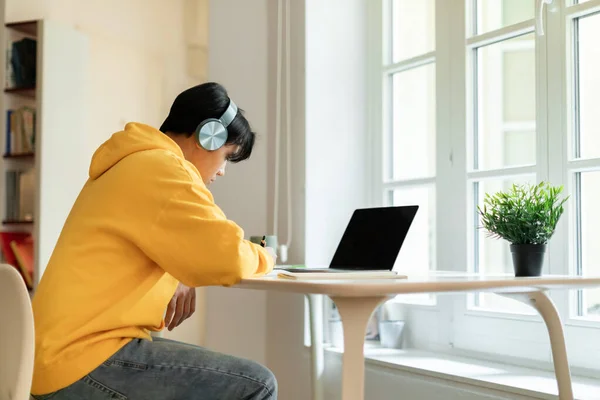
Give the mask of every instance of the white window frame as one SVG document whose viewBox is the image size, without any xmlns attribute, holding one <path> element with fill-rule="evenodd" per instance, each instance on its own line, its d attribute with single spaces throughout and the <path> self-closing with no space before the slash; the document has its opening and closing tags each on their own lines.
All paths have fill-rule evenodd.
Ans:
<svg viewBox="0 0 600 400">
<path fill-rule="evenodd" d="M 570 98 L 571 86 L 569 27 L 569 18 L 600 10 L 600 0 L 592 0 L 573 6 L 571 0 L 557 0 L 544 11 L 545 36 L 536 35 L 536 167 L 520 167 L 489 171 L 471 171 L 468 154 L 469 144 L 468 129 L 473 119 L 470 113 L 471 89 L 468 80 L 468 45 L 492 37 L 494 33 L 484 33 L 471 40 L 467 36 L 466 22 L 468 17 L 465 0 L 436 0 L 436 108 L 437 118 L 435 191 L 436 195 L 436 258 L 438 270 L 465 272 L 470 264 L 471 245 L 468 222 L 469 179 L 535 172 L 537 181 L 546 180 L 565 187 L 565 192 L 572 196 L 550 245 L 544 273 L 555 274 L 573 273 L 573 223 L 574 211 L 572 171 L 600 168 L 600 159 L 586 160 L 567 160 L 570 126 L 572 111 Z M 416 305 L 389 301 L 387 307 L 390 313 L 404 316 L 410 326 L 408 343 L 411 347 L 552 369 L 552 360 L 546 328 L 540 316 L 470 309 L 468 295 L 447 296 L 433 305 Z M 369 33 L 369 102 L 372 106 L 369 115 L 370 136 L 372 140 L 372 205 L 383 205 L 387 186 L 384 180 L 384 165 L 389 162 L 383 148 L 385 127 L 383 116 L 389 114 L 392 101 L 385 101 L 387 95 L 381 76 L 385 49 L 391 35 L 385 36 L 383 16 L 390 0 L 369 0 L 368 5 Z M 555 291 L 550 293 L 563 319 L 570 363 L 574 373 L 600 378 L 600 366 L 596 362 L 600 357 L 600 322 L 575 316 L 574 307 L 577 292 Z M 535 19 L 516 24 L 518 29 L 535 33 Z M 509 33 L 516 28 L 512 27 L 495 30 Z"/>
<path fill-rule="evenodd" d="M 369 125 L 372 131 L 368 133 L 372 139 L 371 158 L 372 162 L 369 166 L 372 175 L 370 203 L 374 206 L 382 206 L 389 205 L 388 196 L 396 189 L 404 189 L 431 187 L 436 191 L 438 178 L 436 173 L 440 169 L 436 161 L 436 169 L 433 176 L 427 177 L 394 179 L 386 176 L 386 169 L 390 164 L 389 153 L 383 150 L 386 145 L 386 139 L 384 132 L 391 134 L 392 130 L 392 83 L 386 87 L 386 80 L 391 80 L 392 73 L 400 73 L 433 64 L 437 72 L 437 48 L 397 62 L 391 62 L 392 54 L 385 55 L 384 49 L 392 49 L 392 35 L 391 16 L 386 16 L 384 9 L 391 9 L 391 0 L 368 1 L 367 13 L 369 27 L 378 26 L 380 30 L 374 29 L 368 29 L 368 35 L 369 60 L 367 67 L 369 78 L 368 90 L 370 109 L 368 116 Z M 397 296 L 403 299 L 403 303 L 408 303 L 427 308 L 435 305 L 436 300 L 434 296 L 421 295 L 419 296 Z M 436 201 L 436 227 L 438 209 Z M 432 246 L 437 247 L 437 237 Z M 440 125 L 436 120 L 436 131 Z M 437 262 L 433 253 L 433 263 Z M 381 60 L 381 62 L 371 62 L 374 60 Z M 382 36 L 379 32 L 386 32 Z"/>
</svg>

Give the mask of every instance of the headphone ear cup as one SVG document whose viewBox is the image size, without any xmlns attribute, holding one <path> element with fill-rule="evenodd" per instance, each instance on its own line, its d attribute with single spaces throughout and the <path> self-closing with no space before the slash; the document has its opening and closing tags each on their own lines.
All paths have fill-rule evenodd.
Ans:
<svg viewBox="0 0 600 400">
<path fill-rule="evenodd" d="M 209 151 L 217 150 L 223 146 L 226 143 L 228 136 L 227 130 L 219 119 L 209 119 L 199 125 L 196 130 L 195 136 L 198 143 L 201 147 Z"/>
</svg>

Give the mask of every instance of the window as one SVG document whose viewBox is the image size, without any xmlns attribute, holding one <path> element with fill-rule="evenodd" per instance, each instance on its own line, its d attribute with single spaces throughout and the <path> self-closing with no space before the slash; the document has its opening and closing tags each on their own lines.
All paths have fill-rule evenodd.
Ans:
<svg viewBox="0 0 600 400">
<path fill-rule="evenodd" d="M 374 204 L 418 204 L 421 208 L 398 259 L 398 269 L 412 275 L 433 270 L 464 271 L 486 274 L 514 272 L 507 242 L 489 238 L 481 228 L 477 209 L 485 194 L 507 188 L 514 183 L 547 181 L 563 186 L 570 200 L 549 247 L 543 273 L 549 274 L 600 274 L 600 235 L 596 226 L 600 225 L 600 117 L 600 48 L 594 43 L 600 35 L 600 0 L 557 0 L 542 9 L 543 35 L 539 28 L 540 2 L 533 0 L 381 0 L 370 2 L 371 92 L 373 108 L 370 118 L 374 143 Z M 415 347 L 473 353 L 517 362 L 523 359 L 552 363 L 545 325 L 534 311 L 521 303 L 493 294 L 423 298 L 399 297 L 386 305 L 409 320 L 409 343 Z M 598 371 L 595 361 L 600 355 L 600 346 L 594 338 L 600 333 L 600 290 L 550 292 L 563 318 L 571 365 Z"/>
<path fill-rule="evenodd" d="M 567 63 L 566 88 L 568 95 L 566 99 L 567 121 L 567 137 L 563 138 L 567 145 L 566 160 L 567 183 L 572 197 L 571 237 L 570 272 L 580 274 L 600 274 L 600 255 L 597 243 L 599 239 L 596 226 L 600 221 L 600 214 L 597 205 L 600 200 L 600 136 L 597 130 L 599 121 L 598 108 L 600 104 L 600 78 L 596 75 L 600 64 L 600 50 L 595 42 L 600 32 L 600 8 L 597 1 L 580 1 L 581 4 L 566 8 L 565 27 L 568 44 L 566 52 Z M 579 291 L 571 302 L 571 311 L 577 318 L 600 319 L 600 289 Z"/>
</svg>

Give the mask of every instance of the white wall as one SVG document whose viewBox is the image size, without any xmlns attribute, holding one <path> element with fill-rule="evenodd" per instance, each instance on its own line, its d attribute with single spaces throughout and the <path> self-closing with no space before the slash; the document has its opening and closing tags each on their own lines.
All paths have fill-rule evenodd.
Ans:
<svg viewBox="0 0 600 400">
<path fill-rule="evenodd" d="M 222 83 L 240 108 L 246 110 L 246 115 L 258 137 L 251 158 L 243 163 L 228 165 L 225 177 L 211 187 L 217 203 L 231 219 L 235 220 L 245 231 L 246 237 L 265 234 L 267 229 L 267 188 L 268 98 L 268 74 L 267 0 L 210 0 L 209 46 L 210 50 L 209 58 L 208 79 Z M 206 340 L 205 345 L 209 348 L 262 362 L 266 362 L 266 293 L 218 288 L 211 288 L 207 290 Z"/>
<path fill-rule="evenodd" d="M 367 49 L 366 12 L 367 0 L 339 0 L 323 2 L 318 0 L 306 0 L 306 242 L 306 262 L 312 264 L 329 264 L 341 236 L 352 213 L 356 208 L 367 206 L 369 195 L 367 181 L 369 172 L 367 168 L 370 151 L 366 118 L 367 103 L 366 66 Z"/>
<path fill-rule="evenodd" d="M 305 132 L 307 124 L 306 118 L 305 71 L 306 62 L 305 49 L 305 1 L 291 1 L 291 77 L 292 97 L 291 101 L 292 117 L 291 147 L 292 151 L 292 240 L 287 264 L 301 264 L 305 262 L 306 212 L 306 191 L 309 172 L 305 169 L 308 163 Z M 283 399 L 310 399 L 310 389 L 308 385 L 310 376 L 309 362 L 304 349 L 304 296 L 272 292 L 267 295 L 267 363 L 277 376 L 279 387 L 279 397 Z M 269 78 L 270 131 L 269 152 L 269 208 L 273 209 L 273 196 L 274 141 L 276 88 L 277 12 L 277 0 L 269 0 Z M 280 214 L 278 228 L 278 234 L 283 242 L 288 240 L 287 233 L 285 174 L 286 157 L 283 150 L 281 154 Z M 273 223 L 273 215 L 269 214 L 269 228 Z M 285 149 L 286 142 L 282 138 L 281 149 Z"/>
<path fill-rule="evenodd" d="M 294 84 L 292 107 L 294 114 L 293 157 L 295 168 L 303 168 L 304 180 L 294 180 L 295 195 L 294 200 L 297 204 L 305 201 L 303 213 L 295 208 L 296 225 L 301 224 L 304 231 L 301 238 L 298 227 L 292 249 L 304 249 L 304 257 L 299 257 L 291 262 L 305 262 L 311 265 L 328 265 L 353 209 L 367 205 L 367 157 L 368 151 L 366 116 L 366 39 L 365 0 L 339 0 L 324 2 L 317 0 L 307 0 L 303 2 L 294 2 L 292 31 L 293 43 L 292 75 Z M 302 296 L 270 293 L 269 297 L 268 318 L 268 363 L 278 377 L 281 399 L 310 399 L 310 367 L 304 346 L 304 300 Z M 306 188 L 303 194 L 300 188 L 300 184 Z M 296 179 L 303 178 L 299 173 Z"/>
<path fill-rule="evenodd" d="M 349 2 L 339 0 L 335 3 L 308 2 L 311 19 L 305 20 L 304 2 L 292 1 L 292 91 L 293 239 L 290 250 L 290 263 L 302 263 L 307 260 L 314 264 L 328 263 L 351 212 L 366 203 L 366 174 L 363 167 L 366 162 L 366 117 L 364 113 L 366 93 L 364 58 L 366 51 L 364 23 L 360 29 L 365 4 L 363 0 Z M 251 160 L 228 168 L 227 177 L 214 186 L 215 199 L 228 215 L 246 229 L 248 235 L 272 232 L 275 109 L 277 0 L 255 0 L 242 3 L 231 0 L 210 2 L 209 79 L 224 83 L 239 105 L 246 110 L 249 119 L 260 136 Z M 208 292 L 206 345 L 210 348 L 266 362 L 278 376 L 281 390 L 280 397 L 305 399 L 310 396 L 306 383 L 309 378 L 309 365 L 303 357 L 303 297 L 284 294 L 236 291 L 211 287 Z M 285 174 L 285 155 L 282 151 L 281 160 L 280 214 L 278 232 L 281 241 L 287 241 Z M 326 29 L 332 19 L 340 18 L 340 10 L 345 10 L 341 15 L 347 24 L 338 24 L 339 29 L 333 32 Z M 311 52 L 305 53 L 304 26 L 314 27 L 305 40 Z M 305 249 L 304 241 L 319 244 Z M 261 177 L 269 176 L 269 186 Z M 334 53 L 329 51 L 333 47 L 340 49 Z M 282 137 L 281 150 L 286 147 Z"/>
<path fill-rule="evenodd" d="M 364 113 L 366 93 L 364 58 L 366 51 L 364 23 L 360 29 L 365 4 L 363 0 L 339 1 L 332 3 L 309 2 L 305 20 L 304 2 L 292 1 L 292 108 L 293 218 L 294 224 L 289 263 L 302 263 L 306 260 L 314 264 L 328 263 L 351 212 L 366 203 L 366 174 L 363 167 L 366 162 L 366 117 Z M 224 83 L 240 106 L 246 109 L 248 117 L 260 137 L 251 160 L 228 168 L 227 177 L 214 187 L 215 198 L 228 215 L 246 229 L 248 235 L 272 232 L 272 226 L 275 111 L 277 0 L 256 0 L 243 2 L 217 0 L 210 3 L 209 78 Z M 215 288 L 208 291 L 206 345 L 210 348 L 266 362 L 279 378 L 281 399 L 309 399 L 309 365 L 303 355 L 303 297 L 284 294 L 236 291 Z M 278 232 L 281 241 L 287 241 L 285 174 L 285 155 L 282 151 L 281 161 L 280 214 Z M 326 29 L 334 18 L 345 21 L 335 32 Z M 304 26 L 312 28 L 304 42 Z M 305 242 L 320 243 L 305 249 Z M 269 187 L 261 177 L 269 176 Z M 286 147 L 282 137 L 281 150 Z"/>
</svg>

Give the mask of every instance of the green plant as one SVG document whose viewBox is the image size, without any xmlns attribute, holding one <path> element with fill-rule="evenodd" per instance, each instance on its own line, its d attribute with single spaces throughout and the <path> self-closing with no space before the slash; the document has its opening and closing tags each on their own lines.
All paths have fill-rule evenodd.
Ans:
<svg viewBox="0 0 600 400">
<path fill-rule="evenodd" d="M 563 186 L 552 186 L 546 182 L 542 182 L 536 185 L 523 185 L 513 184 L 508 191 L 500 191 L 492 195 L 486 193 L 482 208 L 478 206 L 478 209 L 483 227 L 491 237 L 504 239 L 513 244 L 546 244 L 554 233 L 557 224 L 564 210 L 563 206 L 569 196 L 560 200 L 559 196 L 563 190 Z"/>
</svg>

